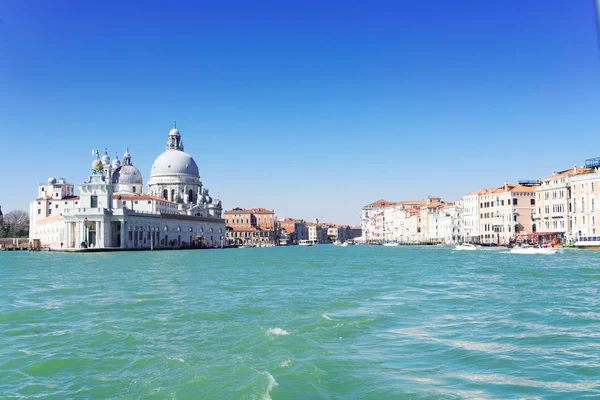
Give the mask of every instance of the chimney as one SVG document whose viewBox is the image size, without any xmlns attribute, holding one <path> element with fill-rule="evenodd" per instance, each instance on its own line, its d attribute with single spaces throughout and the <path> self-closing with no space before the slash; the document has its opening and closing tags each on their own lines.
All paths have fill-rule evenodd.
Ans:
<svg viewBox="0 0 600 400">
<path fill-rule="evenodd" d="M 508 181 L 505 181 L 504 184 L 504 190 L 507 191 L 508 189 Z"/>
<path fill-rule="evenodd" d="M 576 163 L 573 168 L 574 175 L 575 174 L 577 174 L 577 168 Z"/>
</svg>

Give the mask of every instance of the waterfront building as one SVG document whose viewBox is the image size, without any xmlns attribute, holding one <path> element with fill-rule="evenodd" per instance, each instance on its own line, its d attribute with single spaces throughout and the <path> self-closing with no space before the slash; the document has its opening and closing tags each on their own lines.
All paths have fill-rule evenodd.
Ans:
<svg viewBox="0 0 600 400">
<path fill-rule="evenodd" d="M 282 238 L 285 236 L 287 244 L 298 244 L 302 240 L 308 240 L 308 234 L 307 230 L 305 226 L 305 221 L 297 219 L 287 218 L 279 220 L 279 224 L 281 229 Z"/>
<path fill-rule="evenodd" d="M 242 209 L 238 207 L 224 213 L 225 222 L 227 227 L 227 243 L 238 245 L 256 245 L 273 244 L 277 245 L 279 242 L 279 226 L 275 217 L 274 210 L 270 210 L 263 208 Z"/>
<path fill-rule="evenodd" d="M 428 202 L 422 206 L 420 214 L 421 218 L 421 232 L 425 242 L 442 242 L 444 238 L 442 231 L 442 214 L 443 216 L 442 208 L 448 205 L 448 203 L 441 201 L 441 198 L 436 196 L 428 196 Z"/>
<path fill-rule="evenodd" d="M 493 189 L 484 190 L 479 196 L 480 205 L 479 206 L 480 213 L 479 224 L 480 242 L 485 243 L 506 244 L 520 236 L 524 236 L 531 235 L 533 231 L 532 218 L 532 214 L 535 207 L 535 187 L 510 184 L 506 181 L 504 185 Z"/>
<path fill-rule="evenodd" d="M 407 218 L 414 218 L 414 212 L 407 212 L 407 210 L 418 210 L 428 202 L 426 201 L 411 201 L 402 201 L 395 203 L 391 206 L 393 210 L 392 216 L 393 220 L 393 224 L 391 226 L 393 240 L 402 243 L 410 241 L 409 236 L 410 226 L 414 226 L 413 221 L 406 222 Z M 417 223 L 419 219 L 417 216 Z"/>
<path fill-rule="evenodd" d="M 308 240 L 316 244 L 323 244 L 328 243 L 328 237 L 327 235 L 328 231 L 327 227 L 319 223 L 318 219 L 315 219 L 314 222 L 309 222 L 305 223 L 306 228 L 308 236 Z"/>
<path fill-rule="evenodd" d="M 362 241 L 365 242 L 369 241 L 378 240 L 375 234 L 372 230 L 375 225 L 375 221 L 371 219 L 377 215 L 383 212 L 385 208 L 395 204 L 384 199 L 380 199 L 363 207 L 361 215 L 361 221 Z"/>
<path fill-rule="evenodd" d="M 30 203 L 30 239 L 40 239 L 40 246 L 55 249 L 78 249 L 83 248 L 118 249 L 180 248 L 194 246 L 219 246 L 223 244 L 225 235 L 225 224 L 221 217 L 222 211 L 221 200 L 210 198 L 207 188 L 203 190 L 197 166 L 193 158 L 184 152 L 180 134 L 175 125 L 168 136 L 166 151 L 157 158 L 151 169 L 149 189 L 151 194 L 144 194 L 142 173 L 133 165 L 129 149 L 125 152 L 122 164 L 118 157 L 111 161 L 106 150 L 100 160 L 97 150 L 88 180 L 78 186 L 79 195 L 75 195 L 74 186 L 63 179 L 50 178 L 38 187 L 38 198 Z"/>
<path fill-rule="evenodd" d="M 343 225 L 331 224 L 327 224 L 327 234 L 329 242 L 335 242 L 337 241 L 343 243 L 348 240 L 348 226 Z"/>
<path fill-rule="evenodd" d="M 580 236 L 595 235 L 600 235 L 600 227 L 595 224 L 600 221 L 600 209 L 599 205 L 600 197 L 600 159 L 586 160 L 586 166 L 592 166 L 586 172 L 568 177 L 568 182 L 570 186 L 571 197 L 570 202 L 570 217 L 571 229 L 567 239 L 571 241 L 576 241 Z"/>
<path fill-rule="evenodd" d="M 540 240 L 550 240 L 555 239 L 563 243 L 569 236 L 569 232 L 572 232 L 571 219 L 571 178 L 579 175 L 588 173 L 591 169 L 575 166 L 572 168 L 558 172 L 553 171 L 552 175 L 546 177 L 538 181 L 535 190 L 536 203 L 533 215 L 533 222 Z"/>
<path fill-rule="evenodd" d="M 347 236 L 348 240 L 353 240 L 357 238 L 361 238 L 362 236 L 362 229 L 360 225 L 351 225 L 347 227 Z"/>
<path fill-rule="evenodd" d="M 447 244 L 455 244 L 461 242 L 463 238 L 462 223 L 462 213 L 463 209 L 462 202 L 462 197 L 456 204 L 444 206 L 439 214 L 439 217 L 441 221 L 440 225 L 440 241 Z"/>
<path fill-rule="evenodd" d="M 462 198 L 462 237 L 461 242 L 467 242 L 476 243 L 480 241 L 479 230 L 479 222 L 480 212 L 479 208 L 480 204 L 479 197 L 489 189 L 483 189 L 466 194 Z"/>
</svg>

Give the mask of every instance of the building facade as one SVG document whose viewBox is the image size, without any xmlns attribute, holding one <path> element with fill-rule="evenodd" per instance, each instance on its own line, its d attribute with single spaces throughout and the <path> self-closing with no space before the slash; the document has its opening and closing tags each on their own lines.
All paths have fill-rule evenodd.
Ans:
<svg viewBox="0 0 600 400">
<path fill-rule="evenodd" d="M 194 198 L 195 202 L 186 202 L 180 187 L 172 196 L 156 197 L 154 188 L 185 181 L 189 186 L 202 187 L 197 168 L 189 169 L 191 163 L 196 164 L 189 155 L 182 157 L 178 153 L 183 153 L 183 145 L 170 146 L 172 136 L 182 138 L 175 126 L 170 132 L 166 152 L 158 157 L 150 177 L 152 184 L 149 188 L 151 194 L 144 194 L 142 174 L 132 163 L 128 148 L 121 163 L 117 156 L 112 162 L 106 150 L 101 160 L 97 151 L 88 180 L 78 186 L 79 195 L 75 195 L 74 186 L 63 179 L 50 178 L 47 183 L 38 185 L 38 198 L 30 203 L 30 240 L 39 239 L 41 246 L 53 249 L 137 249 L 203 247 L 222 246 L 225 238 L 225 224 L 221 217 L 222 211 L 221 200 L 209 198 L 207 189 L 200 198 Z M 171 160 L 165 171 L 162 167 L 161 158 Z"/>
<path fill-rule="evenodd" d="M 233 245 L 255 245 L 259 246 L 268 244 L 273 245 L 279 244 L 279 225 L 275 217 L 274 210 L 270 210 L 263 208 L 244 209 L 242 208 L 235 208 L 225 212 L 224 216 L 227 227 L 227 243 Z"/>
</svg>

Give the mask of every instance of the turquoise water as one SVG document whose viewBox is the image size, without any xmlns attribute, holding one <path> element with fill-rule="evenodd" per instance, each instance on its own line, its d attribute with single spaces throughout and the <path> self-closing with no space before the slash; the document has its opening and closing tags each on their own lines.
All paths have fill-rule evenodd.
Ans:
<svg viewBox="0 0 600 400">
<path fill-rule="evenodd" d="M 600 253 L 569 250 L 557 255 L 515 255 L 496 250 L 458 252 L 445 248 L 363 246 L 339 247 L 322 245 L 309 247 L 77 254 L 0 252 L 0 398 L 305 399 L 600 398 Z"/>
</svg>

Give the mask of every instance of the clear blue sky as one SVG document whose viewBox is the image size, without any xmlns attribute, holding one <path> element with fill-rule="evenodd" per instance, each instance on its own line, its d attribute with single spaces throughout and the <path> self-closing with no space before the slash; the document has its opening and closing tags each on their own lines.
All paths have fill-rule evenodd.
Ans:
<svg viewBox="0 0 600 400">
<path fill-rule="evenodd" d="M 37 184 L 54 175 L 78 184 L 87 178 L 93 148 L 108 148 L 111 156 L 130 147 L 132 159 L 147 181 L 153 160 L 164 150 L 166 135 L 176 119 L 187 150 L 196 159 L 203 180 L 213 195 L 219 192 L 225 207 L 273 207 L 279 216 L 357 224 L 362 206 L 375 200 L 421 199 L 432 193 L 451 201 L 475 189 L 544 176 L 600 155 L 600 59 L 594 0 L 416 1 L 236 1 L 92 2 L 5 0 L 0 5 L 0 202 L 4 211 L 27 207 L 37 192 Z"/>
</svg>

